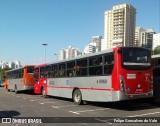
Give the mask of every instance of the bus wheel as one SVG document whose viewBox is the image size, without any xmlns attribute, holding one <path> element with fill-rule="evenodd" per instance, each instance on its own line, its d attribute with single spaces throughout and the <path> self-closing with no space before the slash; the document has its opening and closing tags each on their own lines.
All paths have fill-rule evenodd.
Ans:
<svg viewBox="0 0 160 126">
<path fill-rule="evenodd" d="M 15 87 L 15 92 L 17 95 L 18 92 L 16 84 Z"/>
<path fill-rule="evenodd" d="M 9 90 L 7 85 L 6 88 L 6 89 L 9 93 L 10 90 L 10 88 Z"/>
<path fill-rule="evenodd" d="M 41 93 L 44 98 L 46 98 L 46 93 L 45 88 L 42 88 Z"/>
<path fill-rule="evenodd" d="M 76 89 L 73 94 L 73 101 L 77 104 L 79 105 L 82 104 L 82 97 L 81 93 L 79 89 Z"/>
</svg>

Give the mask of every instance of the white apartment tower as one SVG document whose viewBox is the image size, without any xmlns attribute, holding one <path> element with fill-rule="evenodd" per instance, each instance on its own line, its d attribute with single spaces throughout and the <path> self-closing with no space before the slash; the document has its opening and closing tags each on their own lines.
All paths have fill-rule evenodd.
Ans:
<svg viewBox="0 0 160 126">
<path fill-rule="evenodd" d="M 70 47 L 60 50 L 60 51 L 58 55 L 57 61 L 58 60 L 62 60 L 76 57 L 79 55 L 80 55 L 80 53 L 79 49 L 75 48 L 71 46 L 68 46 Z"/>
<path fill-rule="evenodd" d="M 95 46 L 94 45 L 90 43 L 91 44 L 86 45 L 84 49 L 84 54 L 87 54 L 96 52 Z"/>
<path fill-rule="evenodd" d="M 92 36 L 92 40 L 89 44 L 85 46 L 84 50 L 84 54 L 92 53 L 101 51 L 102 46 L 101 48 L 102 40 L 102 36 Z"/>
<path fill-rule="evenodd" d="M 112 10 L 110 10 L 105 12 L 104 21 L 104 44 L 106 48 L 103 48 L 103 50 L 109 48 L 111 48 L 117 46 L 135 46 L 135 30 L 136 14 L 136 10 L 132 5 L 128 4 L 123 4 L 119 5 L 113 6 Z"/>
<path fill-rule="evenodd" d="M 20 61 L 13 61 L 15 62 L 10 61 L 12 62 L 0 61 L 0 69 L 9 68 L 15 69 L 16 68 L 22 67 Z"/>
<path fill-rule="evenodd" d="M 153 44 L 152 49 L 153 51 L 156 47 L 160 47 L 160 33 L 156 33 L 158 34 L 153 34 Z"/>
<path fill-rule="evenodd" d="M 59 54 L 55 54 L 56 56 L 56 60 L 61 60 L 65 59 L 66 55 L 65 49 L 61 49 L 63 50 L 60 50 Z"/>
<path fill-rule="evenodd" d="M 148 29 L 146 30 L 145 31 L 141 33 L 141 40 L 142 44 L 141 45 L 142 47 L 152 49 L 153 41 L 153 36 L 156 32 L 155 33 L 153 29 Z"/>
<path fill-rule="evenodd" d="M 15 68 L 17 68 L 21 67 L 21 65 L 20 61 L 16 61 L 14 62 L 15 64 Z"/>
</svg>

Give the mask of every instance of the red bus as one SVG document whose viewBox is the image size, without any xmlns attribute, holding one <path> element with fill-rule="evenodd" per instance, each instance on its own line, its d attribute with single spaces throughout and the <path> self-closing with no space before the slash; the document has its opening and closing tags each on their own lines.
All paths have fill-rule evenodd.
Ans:
<svg viewBox="0 0 160 126">
<path fill-rule="evenodd" d="M 125 100 L 143 98 L 149 98 L 153 96 L 153 80 L 151 64 L 151 54 L 150 50 L 144 48 L 136 47 L 118 47 L 111 49 L 107 50 L 74 58 L 38 66 L 34 69 L 38 79 L 35 84 L 35 93 L 40 94 L 52 96 L 56 96 L 60 97 L 71 98 L 76 104 L 80 104 L 84 101 L 109 102 Z"/>
<path fill-rule="evenodd" d="M 34 88 L 34 76 L 33 78 L 34 72 L 34 66 L 36 65 L 26 65 L 26 66 L 19 68 L 14 69 L 6 71 L 5 74 L 5 79 L 4 88 L 8 90 L 8 91 L 13 90 L 14 90 L 16 94 L 18 91 L 29 90 L 33 90 Z"/>
<path fill-rule="evenodd" d="M 47 64 L 42 64 L 40 65 L 36 65 L 34 69 L 34 78 L 35 82 L 33 83 L 35 83 L 34 88 L 34 93 L 37 94 L 42 94 L 44 97 L 45 93 L 44 91 L 46 91 L 43 89 L 46 89 L 46 84 L 45 83 L 47 82 L 47 78 L 45 78 L 40 74 L 41 72 L 39 71 L 43 71 L 43 70 Z"/>
</svg>

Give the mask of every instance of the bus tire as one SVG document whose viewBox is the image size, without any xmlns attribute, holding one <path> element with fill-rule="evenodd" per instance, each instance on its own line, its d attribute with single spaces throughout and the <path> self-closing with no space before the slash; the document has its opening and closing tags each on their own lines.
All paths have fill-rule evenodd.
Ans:
<svg viewBox="0 0 160 126">
<path fill-rule="evenodd" d="M 9 93 L 10 92 L 10 88 L 9 90 L 7 85 L 6 88 L 6 89 Z"/>
<path fill-rule="evenodd" d="M 73 93 L 73 101 L 78 105 L 82 104 L 82 95 L 79 89 L 76 89 Z"/>
<path fill-rule="evenodd" d="M 44 86 L 41 90 L 41 93 L 44 98 L 46 98 L 46 92 Z"/>
<path fill-rule="evenodd" d="M 17 95 L 18 92 L 16 84 L 15 87 L 15 92 Z"/>
</svg>

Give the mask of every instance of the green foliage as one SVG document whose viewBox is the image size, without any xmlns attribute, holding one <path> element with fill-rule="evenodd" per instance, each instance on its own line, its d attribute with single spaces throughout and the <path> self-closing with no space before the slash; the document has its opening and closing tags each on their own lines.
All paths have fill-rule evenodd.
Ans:
<svg viewBox="0 0 160 126">
<path fill-rule="evenodd" d="M 5 71 L 10 70 L 12 69 L 10 68 L 5 68 L 1 70 L 0 71 L 0 80 L 4 80 Z"/>
<path fill-rule="evenodd" d="M 153 51 L 153 55 L 155 55 L 160 54 L 160 49 L 154 49 Z"/>
</svg>

